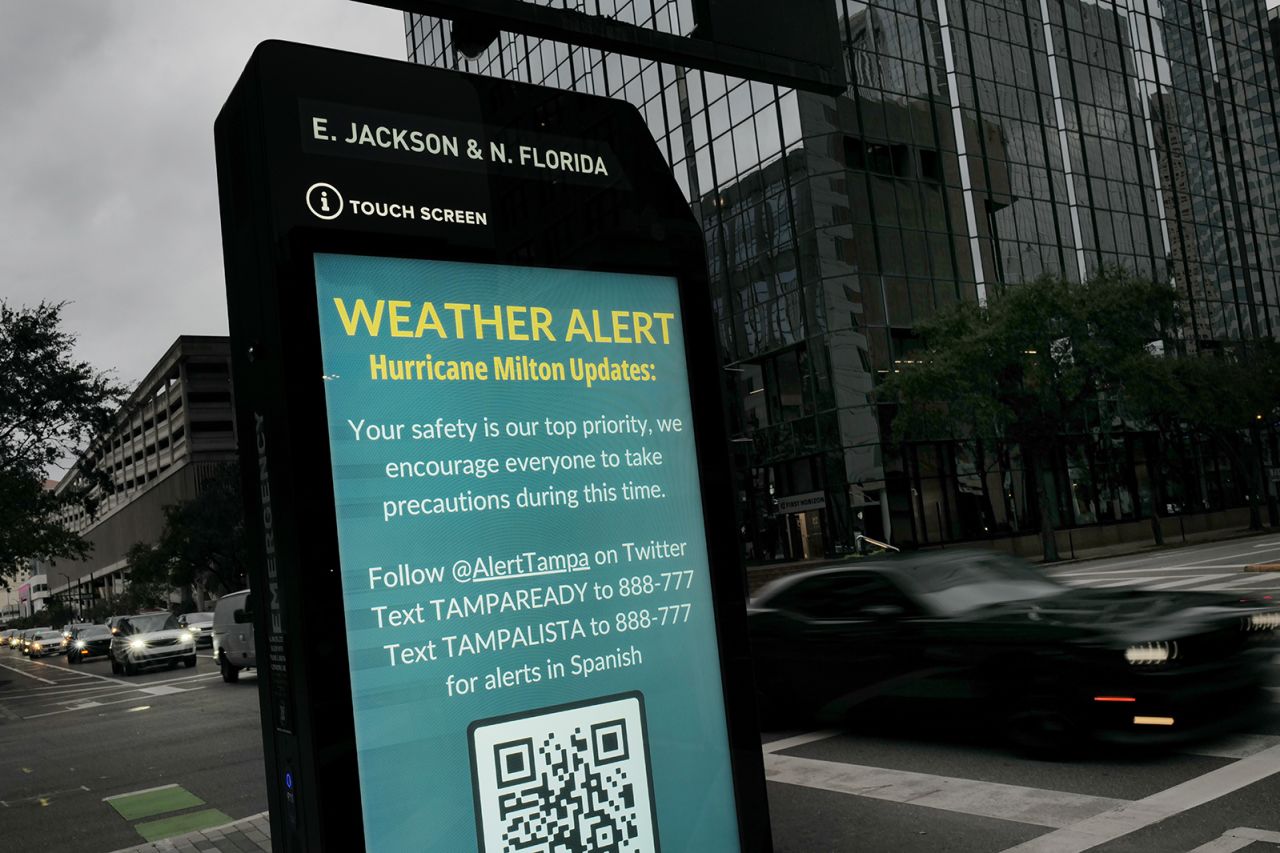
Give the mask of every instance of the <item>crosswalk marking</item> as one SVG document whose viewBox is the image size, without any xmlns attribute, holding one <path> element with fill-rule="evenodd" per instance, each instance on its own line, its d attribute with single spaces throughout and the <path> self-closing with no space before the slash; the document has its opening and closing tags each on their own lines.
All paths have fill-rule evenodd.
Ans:
<svg viewBox="0 0 1280 853">
<path fill-rule="evenodd" d="M 902 803 L 1053 828 L 1064 827 L 1123 805 L 1128 801 L 991 782 L 766 753 L 764 757 L 766 779 L 770 781 L 856 795 L 878 800 Z"/>
<path fill-rule="evenodd" d="M 1197 847 L 1187 853 L 1231 853 L 1248 848 L 1258 842 L 1280 845 L 1280 833 L 1244 827 L 1240 827 L 1229 831 L 1219 838 Z"/>
<path fill-rule="evenodd" d="M 1078 853 L 1109 842 L 1224 796 L 1280 772 L 1280 745 L 1212 771 L 1138 801 L 1124 802 L 1112 809 L 1007 849 L 1004 853 Z"/>
</svg>

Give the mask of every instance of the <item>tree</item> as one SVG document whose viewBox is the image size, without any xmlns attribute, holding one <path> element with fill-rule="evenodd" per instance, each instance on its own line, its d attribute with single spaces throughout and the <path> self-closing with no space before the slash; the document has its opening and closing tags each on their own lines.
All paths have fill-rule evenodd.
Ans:
<svg viewBox="0 0 1280 853">
<path fill-rule="evenodd" d="M 1019 447 L 1039 505 L 1039 524 L 1045 560 L 1058 559 L 1046 479 L 1051 476 L 1063 433 L 1080 432 L 1097 423 L 1097 403 L 1123 385 L 1126 371 L 1144 363 L 1155 342 L 1172 344 L 1171 333 L 1177 326 L 1177 298 L 1172 288 L 1136 278 L 1123 270 L 1109 268 L 1081 285 L 1046 276 L 1026 284 L 995 287 L 986 306 L 963 302 L 918 327 L 924 349 L 879 388 L 878 400 L 898 404 L 893 433 L 901 440 L 977 440 L 990 447 Z"/>
<path fill-rule="evenodd" d="M 30 559 L 82 558 L 89 552 L 89 544 L 59 521 L 61 511 L 78 505 L 91 514 L 96 513 L 97 497 L 110 487 L 106 477 L 88 461 L 82 462 L 76 487 L 57 494 L 44 488 L 47 473 L 81 452 L 93 437 L 106 430 L 127 391 L 108 375 L 71 355 L 77 338 L 63 328 L 62 311 L 66 304 L 43 302 L 33 308 L 16 308 L 0 300 L 0 519 L 0 583 L 15 575 L 20 566 Z"/>
<path fill-rule="evenodd" d="M 247 571 L 248 547 L 238 480 L 234 468 L 229 467 L 220 474 L 200 481 L 196 497 L 186 502 L 164 507 L 165 525 L 156 543 L 136 543 L 125 556 L 130 569 L 130 588 L 163 588 L 167 596 L 168 590 L 176 588 L 188 591 L 197 587 L 217 593 L 229 592 L 243 587 Z"/>
<path fill-rule="evenodd" d="M 1162 359 L 1141 369 L 1130 369 L 1125 391 L 1126 407 L 1137 417 L 1161 428 L 1162 433 L 1181 430 L 1212 443 L 1227 457 L 1246 492 L 1252 530 L 1263 529 L 1258 497 L 1266 491 L 1262 476 L 1262 426 L 1280 420 L 1280 344 L 1269 340 L 1259 340 L 1221 350 L 1173 359 Z"/>
</svg>

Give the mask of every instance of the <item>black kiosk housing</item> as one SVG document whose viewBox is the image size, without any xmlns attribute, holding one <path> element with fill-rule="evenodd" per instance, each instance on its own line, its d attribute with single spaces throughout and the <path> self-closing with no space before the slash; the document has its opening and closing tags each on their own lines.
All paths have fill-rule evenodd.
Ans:
<svg viewBox="0 0 1280 853">
<path fill-rule="evenodd" d="M 678 281 L 718 642 L 741 849 L 771 850 L 745 620 L 744 586 L 735 526 L 721 384 L 701 231 L 638 112 L 625 102 L 282 42 L 265 42 L 257 48 L 216 121 L 215 132 L 240 455 L 252 556 L 250 587 L 274 851 L 364 851 L 353 711 L 325 412 L 313 260 L 316 252 L 673 275 Z M 572 140 L 574 147 L 608 163 L 609 175 L 527 168 L 500 158 L 427 157 L 398 145 L 342 145 L 351 123 L 452 128 L 463 137 L 516 146 L 523 140 Z M 352 211 L 353 199 L 393 203 L 407 199 L 429 201 L 440 213 L 409 219 Z M 443 211 L 487 210 L 487 226 L 465 223 Z M 320 104 L 329 122 L 315 123 Z"/>
</svg>

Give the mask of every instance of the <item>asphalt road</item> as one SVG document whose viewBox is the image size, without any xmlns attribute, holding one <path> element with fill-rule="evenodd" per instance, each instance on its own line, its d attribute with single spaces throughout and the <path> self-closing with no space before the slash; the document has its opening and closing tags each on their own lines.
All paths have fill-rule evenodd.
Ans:
<svg viewBox="0 0 1280 853">
<path fill-rule="evenodd" d="M 775 846 L 779 853 L 972 851 L 976 853 L 1064 853 L 1087 850 L 1109 853 L 1224 853 L 1280 849 L 1280 658 L 1271 677 L 1271 703 L 1262 722 L 1243 733 L 1174 750 L 1135 753 L 1104 749 L 1063 762 L 1036 761 L 1019 756 L 968 720 L 940 716 L 932 725 L 910 729 L 766 733 L 764 749 Z M 204 802 L 183 813 L 214 808 L 236 819 L 266 808 L 255 677 L 247 673 L 237 685 L 223 684 L 205 651 L 196 669 L 158 670 L 132 678 L 113 677 L 105 660 L 70 667 L 55 657 L 32 663 L 16 653 L 0 650 L 0 846 L 25 853 L 105 853 L 138 843 L 140 819 L 127 820 L 103 798 L 176 784 Z M 1067 584 L 1093 586 L 1280 592 L 1280 574 L 1244 574 L 1243 563 L 1280 559 L 1280 537 L 1274 535 L 1112 559 L 1060 565 L 1045 570 Z"/>
<path fill-rule="evenodd" d="M 113 676 L 105 658 L 69 667 L 64 658 L 51 657 L 32 662 L 14 651 L 0 649 L 0 848 L 25 853 L 101 853 L 135 845 L 145 840 L 137 829 L 143 820 L 127 820 L 103 798 L 169 785 L 178 785 L 206 804 L 185 809 L 183 815 L 215 808 L 233 819 L 263 811 L 266 800 L 255 675 L 246 673 L 237 685 L 224 684 L 207 650 L 202 650 L 196 668 L 152 669 L 130 678 Z"/>
</svg>

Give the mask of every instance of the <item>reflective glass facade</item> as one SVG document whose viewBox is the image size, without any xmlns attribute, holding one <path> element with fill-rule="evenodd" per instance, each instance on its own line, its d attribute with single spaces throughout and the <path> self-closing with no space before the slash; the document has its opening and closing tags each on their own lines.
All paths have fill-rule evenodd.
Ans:
<svg viewBox="0 0 1280 853">
<path fill-rule="evenodd" d="M 909 545 L 1022 534 L 1036 527 L 1035 489 L 1026 483 L 1016 448 L 896 444 L 871 394 L 878 379 L 912 361 L 917 323 L 955 300 L 985 300 L 992 284 L 1026 281 L 1047 273 L 1078 281 L 1106 265 L 1120 265 L 1174 286 L 1185 301 L 1189 350 L 1280 332 L 1280 84 L 1264 0 L 836 0 L 832 25 L 839 27 L 850 84 L 841 97 L 824 96 L 506 33 L 474 60 L 453 52 L 450 22 L 407 15 L 408 52 L 415 61 L 626 99 L 638 106 L 705 230 L 720 342 L 735 398 L 734 450 L 740 466 L 745 546 L 750 560 L 792 559 L 841 553 L 859 532 Z M 1238 476 L 1206 449 L 1171 440 L 1159 449 L 1143 434 L 1111 433 L 1069 438 L 1050 487 L 1052 518 L 1064 528 L 1140 520 L 1155 510 L 1176 514 L 1228 509 L 1244 502 Z M 691 31 L 694 21 L 688 0 L 598 0 L 598 14 L 680 35 Z"/>
</svg>

